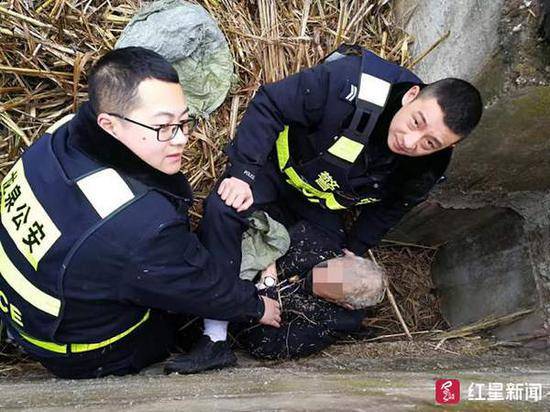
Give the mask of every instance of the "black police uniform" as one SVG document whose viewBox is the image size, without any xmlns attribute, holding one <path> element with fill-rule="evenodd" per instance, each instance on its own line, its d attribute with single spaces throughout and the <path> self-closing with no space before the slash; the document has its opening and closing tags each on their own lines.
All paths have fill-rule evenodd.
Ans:
<svg viewBox="0 0 550 412">
<path fill-rule="evenodd" d="M 238 129 L 236 137 L 228 149 L 230 166 L 225 177 L 234 176 L 251 184 L 254 200 L 251 210 L 277 200 L 291 208 L 297 217 L 311 222 L 341 247 L 346 247 L 360 255 L 379 242 L 383 235 L 401 219 L 406 212 L 425 199 L 433 186 L 442 176 L 450 160 L 452 148 L 426 156 L 414 158 L 392 153 L 387 144 L 388 129 L 392 119 L 401 106 L 401 100 L 407 90 L 414 85 L 424 86 L 416 76 L 407 70 L 380 58 L 369 51 L 353 48 L 340 48 L 336 58 L 277 82 L 262 86 L 251 102 Z M 246 219 L 224 204 L 214 192 L 206 201 L 203 228 L 204 237 L 212 245 L 208 248 L 217 254 L 215 242 L 224 233 L 227 241 L 240 242 L 239 225 L 231 223 Z M 345 234 L 342 213 L 346 208 L 358 208 L 360 212 L 349 233 Z M 221 257 L 239 265 L 240 256 L 226 256 Z"/>
<path fill-rule="evenodd" d="M 168 175 L 153 169 L 99 127 L 89 104 L 85 103 L 73 119 L 52 129 L 25 152 L 2 182 L 0 241 L 0 313 L 11 337 L 31 355 L 58 376 L 84 378 L 113 374 L 133 373 L 152 363 L 166 358 L 174 345 L 174 336 L 181 318 L 170 314 L 190 314 L 202 317 L 231 320 L 259 319 L 265 309 L 253 283 L 237 280 L 238 271 L 232 277 L 214 259 L 189 229 L 187 210 L 191 202 L 190 188 L 183 174 Z M 227 253 L 241 253 L 239 243 L 236 250 Z"/>
</svg>

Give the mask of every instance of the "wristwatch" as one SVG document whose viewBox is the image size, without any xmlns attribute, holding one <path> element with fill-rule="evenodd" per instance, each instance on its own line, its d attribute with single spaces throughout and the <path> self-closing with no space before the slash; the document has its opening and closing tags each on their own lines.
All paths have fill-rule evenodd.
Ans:
<svg viewBox="0 0 550 412">
<path fill-rule="evenodd" d="M 277 284 L 277 279 L 274 277 L 270 275 L 267 275 L 263 277 L 263 284 L 266 288 L 273 287 Z"/>
</svg>

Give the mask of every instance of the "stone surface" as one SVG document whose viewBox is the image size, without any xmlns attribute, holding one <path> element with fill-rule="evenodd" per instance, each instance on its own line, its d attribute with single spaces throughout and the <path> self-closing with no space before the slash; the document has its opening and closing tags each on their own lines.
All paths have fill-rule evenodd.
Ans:
<svg viewBox="0 0 550 412">
<path fill-rule="evenodd" d="M 529 247 L 523 228 L 523 220 L 517 213 L 505 208 L 492 208 L 492 217 L 473 221 L 469 230 L 461 236 L 455 236 L 439 250 L 432 267 L 432 272 L 443 315 L 453 326 L 460 326 L 475 322 L 482 318 L 503 316 L 517 311 L 522 308 L 533 308 L 537 302 L 537 296 L 532 293 L 536 288 L 534 277 L 529 258 Z"/>
<path fill-rule="evenodd" d="M 450 190 L 508 193 L 524 191 L 545 191 L 550 189 L 550 86 L 541 86 L 522 89 L 504 96 L 491 106 L 485 110 L 481 124 L 468 139 L 461 143 L 453 159 L 452 165 L 448 173 Z"/>
<path fill-rule="evenodd" d="M 435 380 L 445 378 L 460 379 L 462 401 L 451 410 L 504 410 L 543 411 L 550 407 L 550 377 L 547 372 L 550 365 L 550 355 L 499 348 L 479 353 L 477 349 L 445 343 L 439 350 L 434 350 L 435 343 L 427 343 L 395 342 L 385 344 L 347 345 L 345 350 L 329 350 L 330 354 L 296 361 L 262 363 L 245 357 L 239 356 L 239 367 L 193 375 L 162 375 L 161 366 L 153 367 L 139 375 L 121 378 L 111 377 L 94 380 L 58 380 L 37 372 L 33 377 L 0 379 L 0 407 L 2 411 L 37 409 L 43 411 L 84 409 L 90 411 L 158 411 L 203 410 L 254 411 L 258 410 L 363 411 L 442 410 L 434 401 Z M 540 384 L 544 398 L 537 401 L 504 401 L 468 400 L 468 390 L 471 384 L 484 385 L 484 397 L 491 382 L 501 383 L 505 388 L 508 383 L 521 384 Z M 376 356 L 367 356 L 373 346 L 380 346 Z M 410 345 L 406 353 L 392 354 L 392 350 L 402 351 Z"/>
<path fill-rule="evenodd" d="M 478 86 L 487 104 L 481 123 L 472 136 L 459 145 L 447 174 L 448 180 L 434 190 L 429 200 L 411 212 L 389 236 L 395 240 L 440 247 L 432 271 L 440 295 L 442 312 L 453 327 L 477 321 L 489 316 L 505 315 L 527 308 L 535 309 L 532 314 L 523 319 L 493 331 L 503 339 L 520 339 L 526 343 L 532 335 L 550 346 L 550 198 L 550 94 L 548 65 L 550 58 L 548 46 L 539 37 L 538 2 L 527 2 L 522 0 L 470 1 L 448 2 L 430 0 L 426 1 L 397 1 L 396 11 L 402 25 L 417 38 L 414 50 L 418 54 L 430 47 L 441 34 L 449 30 L 451 35 L 415 68 L 427 80 L 448 76 L 457 76 L 471 80 Z"/>
<path fill-rule="evenodd" d="M 425 82 L 431 82 L 444 77 L 458 77 L 468 79 L 472 79 L 481 66 L 485 65 L 497 48 L 498 40 L 496 33 L 502 11 L 503 0 L 480 1 L 476 0 L 458 0 L 454 1 L 438 0 L 410 1 L 402 0 L 396 2 L 396 12 L 404 27 L 405 31 L 413 36 L 415 40 L 412 51 L 415 56 L 419 56 L 435 44 L 449 31 L 449 35 L 444 41 L 438 45 L 436 50 L 428 55 L 415 66 L 414 70 Z"/>
</svg>

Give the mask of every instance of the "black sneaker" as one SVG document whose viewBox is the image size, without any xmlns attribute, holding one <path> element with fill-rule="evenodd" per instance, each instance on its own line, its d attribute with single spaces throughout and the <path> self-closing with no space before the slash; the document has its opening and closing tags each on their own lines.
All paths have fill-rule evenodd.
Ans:
<svg viewBox="0 0 550 412">
<path fill-rule="evenodd" d="M 237 364 L 237 359 L 230 347 L 227 341 L 221 341 L 213 342 L 208 335 L 203 335 L 195 344 L 188 354 L 180 354 L 173 357 L 165 363 L 164 373 L 168 374 L 172 373 L 189 374 L 214 369 L 220 369 Z"/>
</svg>

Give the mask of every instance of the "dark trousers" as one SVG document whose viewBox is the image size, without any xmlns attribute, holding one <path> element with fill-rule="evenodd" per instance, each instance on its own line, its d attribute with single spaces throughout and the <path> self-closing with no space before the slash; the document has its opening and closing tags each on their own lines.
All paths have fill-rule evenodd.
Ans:
<svg viewBox="0 0 550 412">
<path fill-rule="evenodd" d="M 262 359 L 283 359 L 304 357 L 321 351 L 338 340 L 349 336 L 360 337 L 371 337 L 370 331 L 361 331 L 362 320 L 365 316 L 365 310 L 349 310 L 315 297 L 305 290 L 301 284 L 285 289 L 280 294 L 280 299 L 282 303 L 282 320 L 280 329 L 262 325 L 232 324 L 230 330 L 237 344 L 255 357 Z"/>
<path fill-rule="evenodd" d="M 179 344 L 178 329 L 189 321 L 190 317 L 183 315 L 176 315 L 152 310 L 149 320 L 142 325 L 129 335 L 121 340 L 103 348 L 81 353 L 62 355 L 45 352 L 30 353 L 31 357 L 38 361 L 51 372 L 58 377 L 70 379 L 79 379 L 96 378 L 111 375 L 124 375 L 137 373 L 145 367 L 164 360 L 172 353 L 178 350 Z"/>
</svg>

